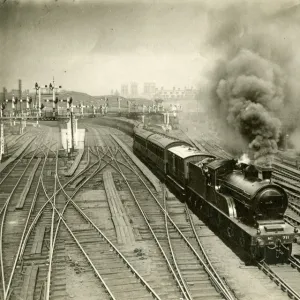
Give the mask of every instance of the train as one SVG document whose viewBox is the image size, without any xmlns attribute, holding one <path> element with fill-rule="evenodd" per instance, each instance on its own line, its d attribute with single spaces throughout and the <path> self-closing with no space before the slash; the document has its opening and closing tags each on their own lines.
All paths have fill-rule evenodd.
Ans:
<svg viewBox="0 0 300 300">
<path fill-rule="evenodd" d="M 140 128 L 135 128 L 133 135 L 133 151 L 166 185 L 172 193 L 178 197 L 182 202 L 186 202 L 190 209 L 221 237 L 233 245 L 242 253 L 246 255 L 250 262 L 264 261 L 269 264 L 288 263 L 292 250 L 292 244 L 299 241 L 298 229 L 285 222 L 284 215 L 288 205 L 288 198 L 284 189 L 272 182 L 272 174 L 271 169 L 259 169 L 254 165 L 241 163 L 235 159 L 222 159 L 208 153 L 202 152 L 186 141 L 160 134 Z"/>
</svg>

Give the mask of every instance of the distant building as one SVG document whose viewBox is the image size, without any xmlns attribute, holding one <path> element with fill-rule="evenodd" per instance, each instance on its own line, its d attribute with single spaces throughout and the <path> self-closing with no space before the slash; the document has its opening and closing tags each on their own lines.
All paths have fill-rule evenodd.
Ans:
<svg viewBox="0 0 300 300">
<path fill-rule="evenodd" d="M 156 84 L 154 82 L 150 82 L 148 83 L 144 83 L 144 94 L 147 95 L 151 96 L 155 94 L 156 90 Z"/>
<path fill-rule="evenodd" d="M 164 89 L 162 86 L 161 89 L 156 89 L 155 97 L 160 98 L 166 100 L 170 99 L 179 100 L 183 100 L 187 99 L 189 100 L 196 99 L 197 93 L 198 91 L 192 87 L 190 88 L 186 88 L 186 87 L 183 89 L 174 87 L 171 89 Z"/>
<path fill-rule="evenodd" d="M 19 97 L 19 89 L 12 89 L 10 93 L 14 95 L 15 97 Z"/>
<path fill-rule="evenodd" d="M 126 97 L 129 95 L 128 84 L 122 84 L 121 87 L 121 96 Z"/>
<path fill-rule="evenodd" d="M 131 84 L 130 96 L 132 97 L 137 97 L 138 95 L 138 84 L 134 82 L 132 83 Z"/>
</svg>

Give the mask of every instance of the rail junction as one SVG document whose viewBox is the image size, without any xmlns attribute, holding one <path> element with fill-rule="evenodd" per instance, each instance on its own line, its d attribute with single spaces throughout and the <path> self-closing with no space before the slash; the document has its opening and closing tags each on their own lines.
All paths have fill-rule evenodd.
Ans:
<svg viewBox="0 0 300 300">
<path fill-rule="evenodd" d="M 6 148 L 7 158 L 0 165 L 0 185 L 1 223 L 0 232 L 1 298 L 6 299 L 120 299 L 256 299 L 258 293 L 264 293 L 266 299 L 299 299 L 299 249 L 295 247 L 288 266 L 269 266 L 259 261 L 257 267 L 245 265 L 236 254 L 182 203 L 132 154 L 132 138 L 119 130 L 98 125 L 94 119 L 80 124 L 85 130 L 84 147 L 68 154 L 63 150 L 58 128 L 45 125 L 27 127 L 26 131 L 20 135 L 6 134 Z M 286 215 L 286 221 L 300 226 L 300 206 L 297 191 L 297 171 L 278 166 L 275 174 L 279 184 L 295 185 L 289 191 L 291 199 Z M 194 145 L 221 156 L 231 155 L 213 142 L 203 138 L 203 140 L 193 140 Z M 270 278 L 281 289 L 270 288 Z M 119 129 L 126 131 L 126 127 L 118 125 Z M 249 288 L 248 280 L 256 289 Z"/>
</svg>

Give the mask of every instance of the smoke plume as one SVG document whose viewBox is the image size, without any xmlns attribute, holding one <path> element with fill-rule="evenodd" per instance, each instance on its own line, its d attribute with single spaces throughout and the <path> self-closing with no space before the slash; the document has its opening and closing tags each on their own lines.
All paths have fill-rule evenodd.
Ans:
<svg viewBox="0 0 300 300">
<path fill-rule="evenodd" d="M 249 157 L 245 152 L 238 160 L 238 164 L 242 163 L 249 164 L 251 161 Z"/>
<path fill-rule="evenodd" d="M 299 123 L 295 110 L 299 112 L 298 97 L 300 89 L 295 83 L 299 77 L 298 71 L 295 67 L 295 49 L 300 49 L 299 43 L 293 43 L 296 47 L 289 47 L 294 40 L 295 28 L 291 27 L 287 28 L 286 21 L 279 22 L 277 18 L 270 18 L 258 13 L 256 8 L 247 10 L 247 17 L 244 9 L 230 7 L 225 13 L 216 16 L 222 20 L 218 22 L 220 28 L 214 28 L 210 36 L 210 45 L 221 53 L 221 59 L 217 62 L 211 77 L 212 81 L 209 108 L 214 118 L 219 121 L 219 126 L 226 129 L 229 136 L 235 135 L 244 142 L 244 147 L 253 159 L 255 164 L 262 165 L 271 165 L 274 154 L 278 151 L 277 145 L 283 131 L 296 129 Z M 284 35 L 284 39 L 279 38 Z"/>
<path fill-rule="evenodd" d="M 256 163 L 271 163 L 271 157 L 277 150 L 277 144 L 281 131 L 281 122 L 278 118 L 276 113 L 283 109 L 284 99 L 283 89 L 285 81 L 279 66 L 271 62 L 248 50 L 241 49 L 235 58 L 228 62 L 224 79 L 221 79 L 217 87 L 217 95 L 220 100 L 220 111 L 225 116 L 228 123 L 233 129 L 240 133 L 249 144 L 249 148 L 254 152 L 254 158 Z"/>
</svg>

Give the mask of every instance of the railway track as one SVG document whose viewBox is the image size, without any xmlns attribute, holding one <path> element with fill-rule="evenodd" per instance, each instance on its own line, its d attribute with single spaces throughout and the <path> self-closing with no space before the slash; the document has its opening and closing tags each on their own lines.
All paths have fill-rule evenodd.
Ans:
<svg viewBox="0 0 300 300">
<path fill-rule="evenodd" d="M 131 161 L 130 157 L 113 141 L 107 131 L 97 135 L 92 131 L 95 138 L 90 139 L 74 176 L 68 180 L 60 175 L 65 163 L 58 161 L 57 143 L 45 143 L 34 155 L 33 146 L 26 153 L 26 163 L 30 159 L 29 154 L 41 159 L 29 193 L 31 202 L 25 202 L 24 212 L 28 217 L 21 236 L 18 232 L 19 247 L 14 257 L 15 271 L 11 277 L 12 272 L 5 273 L 5 284 L 4 299 L 22 296 L 27 276 L 35 277 L 35 287 L 25 291 L 33 295 L 34 299 L 63 299 L 72 288 L 80 293 L 80 286 L 85 285 L 85 297 L 89 299 L 129 299 L 190 299 L 233 299 L 237 298 L 222 276 L 218 276 L 197 242 L 188 215 L 184 218 L 185 222 L 180 221 L 184 213 L 173 215 L 174 205 L 162 194 L 158 194 L 151 186 L 150 182 Z M 119 194 L 120 200 L 124 205 L 124 212 L 128 217 L 127 229 L 133 232 L 134 240 L 127 243 L 128 232 L 117 232 L 115 224 L 125 221 L 120 215 L 118 223 L 104 217 L 112 208 L 108 203 L 106 188 L 110 179 L 109 190 Z M 143 262 L 151 259 L 151 270 L 147 269 Z M 74 283 L 70 289 L 66 276 L 70 276 Z M 94 193 L 96 201 L 85 201 Z M 40 252 L 32 254 L 33 248 L 40 248 Z M 10 164 L 4 172 L 9 173 Z M 80 278 L 89 278 L 82 282 Z M 14 177 L 8 174 L 7 179 Z M 131 201 L 136 197 L 136 203 Z"/>
<path fill-rule="evenodd" d="M 160 237 L 160 233 L 161 223 L 163 223 L 165 209 L 164 211 L 162 205 L 158 199 L 154 194 L 129 161 L 129 159 L 123 152 L 119 152 L 122 156 L 113 160 L 117 164 L 117 168 L 122 172 L 122 176 L 125 181 L 126 182 L 131 194 L 140 210 L 151 232 L 153 237 L 156 241 L 159 248 L 166 260 L 169 268 L 172 272 L 173 276 L 178 283 L 182 294 L 190 299 L 192 296 L 188 294 L 188 288 L 185 287 L 184 280 L 180 278 L 180 270 L 177 269 L 172 271 L 173 265 L 176 265 L 174 256 L 169 257 L 168 253 L 172 253 L 169 242 L 169 248 L 165 245 L 161 245 L 161 243 L 165 244 L 167 240 L 166 236 Z M 208 281 L 215 281 L 215 277 L 210 272 L 205 263 L 201 266 L 198 261 L 200 259 L 196 252 L 185 236 L 176 225 L 167 213 L 168 223 L 169 221 L 175 230 L 174 234 L 179 234 L 180 238 L 184 243 L 186 248 L 190 251 L 200 271 L 209 273 L 208 277 Z M 230 292 L 216 280 L 215 284 L 218 286 L 218 291 L 214 290 L 214 297 L 225 297 L 232 300 L 232 296 Z M 145 196 L 145 191 L 137 190 L 137 183 L 133 184 L 130 184 L 134 177 L 138 179 L 145 187 L 149 194 L 146 200 L 142 201 Z M 202 299 L 208 296 L 206 295 L 202 295 Z M 201 299 L 201 293 L 197 296 Z M 198 273 L 194 270 L 193 270 L 194 274 Z M 157 223 L 157 225 L 151 223 L 153 222 Z M 136 173 L 134 175 L 130 172 Z M 177 243 L 178 239 L 176 239 Z"/>
<path fill-rule="evenodd" d="M 295 272 L 291 272 L 291 269 L 289 265 L 284 265 L 272 266 L 272 267 L 268 265 L 263 262 L 259 262 L 258 264 L 258 268 L 264 272 L 274 283 L 280 287 L 282 291 L 286 292 L 291 299 L 300 299 L 299 274 L 300 273 L 296 270 L 293 271 Z"/>
<path fill-rule="evenodd" d="M 49 300 L 49 273 L 59 277 L 59 281 L 52 285 L 53 296 L 58 297 L 64 297 L 65 289 L 65 280 L 66 278 L 64 264 L 64 246 L 62 242 L 57 248 L 55 254 L 51 248 L 53 237 L 55 218 L 54 210 L 49 207 L 52 201 L 55 205 L 55 200 L 60 189 L 57 189 L 56 184 L 58 162 L 57 155 L 47 162 L 49 165 L 46 174 L 41 174 L 39 182 L 42 187 L 35 194 L 31 210 L 31 214 L 22 239 L 18 252 L 18 267 L 24 269 L 25 277 L 18 273 L 14 276 L 18 279 L 14 280 L 13 290 L 16 297 L 20 296 L 26 293 L 35 297 L 48 296 Z M 30 285 L 26 284 L 26 273 L 35 274 Z M 54 256 L 56 260 L 56 264 L 52 274 L 52 268 L 47 266 Z"/>
<path fill-rule="evenodd" d="M 13 283 L 12 279 L 20 274 L 16 272 L 18 263 L 18 257 L 20 249 L 26 230 L 31 218 L 37 198 L 39 185 L 47 157 L 46 155 L 43 159 L 35 157 L 38 152 L 45 145 L 41 144 L 31 156 L 21 175 L 18 179 L 2 207 L 2 214 L 0 234 L 1 236 L 1 249 L 0 253 L 2 285 L 1 288 L 3 299 L 8 299 L 13 291 L 21 288 L 20 282 L 17 278 Z M 5 187 L 10 179 L 9 175 L 11 175 L 12 171 L 11 169 L 6 175 L 4 179 Z M 12 282 L 14 285 L 14 290 L 12 287 Z M 15 167 L 13 171 L 17 171 Z M 33 199 L 31 203 L 29 199 Z"/>
<path fill-rule="evenodd" d="M 41 295 L 44 295 L 49 298 L 51 294 L 51 296 L 56 292 L 54 289 L 53 293 L 51 293 L 50 292 L 51 288 L 56 286 L 56 282 L 54 279 L 51 284 L 49 284 L 51 276 L 50 274 L 54 274 L 53 279 L 56 276 L 51 269 L 51 267 L 49 267 L 48 271 L 44 268 L 41 267 L 43 266 L 38 266 L 39 270 L 38 275 L 37 274 L 36 285 L 40 288 L 36 288 L 34 292 L 36 294 L 37 293 Z M 48 215 L 51 215 L 51 211 L 46 211 L 45 206 L 46 208 L 46 202 L 41 209 L 37 212 L 34 219 L 31 223 L 31 225 L 26 234 L 22 247 L 21 246 L 20 256 L 25 257 L 26 257 L 26 251 L 28 251 L 28 246 L 30 243 L 30 231 L 33 232 L 33 228 L 37 227 L 37 222 L 40 216 L 44 213 Z M 47 190 L 49 190 L 49 184 L 47 184 L 47 189 L 46 191 L 45 184 L 43 184 L 44 193 L 48 199 L 47 202 L 51 204 L 53 208 L 59 216 L 61 216 L 58 211 L 56 207 L 55 201 L 53 200 L 56 196 L 55 195 L 59 192 L 54 189 L 52 197 L 51 197 L 47 194 Z M 53 257 L 55 257 L 56 256 L 52 254 L 53 250 L 51 250 L 51 244 L 54 250 L 53 239 L 54 225 L 53 221 L 52 222 L 51 229 L 49 234 L 48 235 L 50 234 L 49 243 L 50 243 L 50 254 L 49 258 L 51 263 Z M 146 299 L 149 298 L 149 290 L 153 296 L 155 294 L 148 285 L 144 284 L 142 284 L 142 289 L 147 291 L 146 292 Z M 82 244 L 80 242 L 77 238 L 77 242 L 78 247 L 82 250 L 80 245 Z M 84 184 L 89 180 L 87 179 L 86 179 L 84 183 L 77 189 L 78 191 L 82 186 Z M 141 294 L 138 294 L 137 299 L 142 299 Z M 68 229 L 69 232 L 72 236 L 74 239 L 74 234 Z M 141 279 L 143 278 L 138 278 L 139 282 L 145 282 Z M 46 284 L 45 280 L 45 275 L 47 274 L 47 282 Z M 57 262 L 53 260 L 53 265 L 57 264 Z M 65 222 L 64 219 L 59 219 L 63 222 Z M 72 181 L 77 180 L 74 178 L 72 178 Z M 26 271 L 29 266 L 26 265 Z M 53 211 L 52 213 L 52 220 L 53 220 Z M 85 257 L 88 259 L 90 255 Z M 65 224 L 67 229 L 68 225 L 64 223 Z M 59 272 L 60 277 L 61 276 L 61 272 Z M 135 271 L 135 276 L 137 276 L 137 274 Z M 59 228 L 58 224 L 56 228 Z M 56 238 L 57 234 L 56 234 L 54 235 Z M 159 299 L 159 296 L 155 298 Z M 59 189 L 62 190 L 62 187 Z M 95 174 L 91 175 L 94 176 Z M 128 283 L 127 286 L 129 286 Z M 18 292 L 17 289 L 16 292 Z M 57 233 L 58 231 L 55 232 Z M 25 256 L 24 254 L 25 251 Z M 52 243 L 51 242 L 52 239 Z"/>
<path fill-rule="evenodd" d="M 130 264 L 121 253 L 114 245 L 83 211 L 75 204 L 72 199 L 79 190 L 81 186 L 70 196 L 63 190 L 61 185 L 61 188 L 67 198 L 66 204 L 61 211 L 60 216 L 59 222 L 62 222 L 85 258 L 96 275 L 101 282 L 104 289 L 111 299 L 115 299 L 115 294 L 119 297 L 124 295 L 125 292 L 131 295 L 131 299 L 153 299 L 160 299 L 146 282 Z M 86 223 L 92 227 L 90 228 L 84 227 L 84 224 L 81 225 L 81 229 L 75 226 L 79 224 L 79 216 L 82 219 L 80 223 Z M 101 166 L 101 162 L 97 169 L 91 177 L 102 170 L 107 165 Z M 129 276 L 127 267 L 134 276 Z M 68 204 L 72 204 L 72 209 L 67 208 Z M 58 229 L 57 229 L 55 235 L 56 236 Z M 116 277 L 118 271 L 120 272 Z M 64 218 L 61 217 L 65 214 Z M 57 228 L 59 228 L 58 222 Z"/>
<path fill-rule="evenodd" d="M 161 217 L 158 217 L 158 215 L 151 212 L 151 209 L 153 209 L 153 208 L 149 208 L 150 210 L 150 212 L 145 211 L 145 215 L 147 219 L 147 220 L 151 221 L 151 217 L 152 218 L 153 218 L 155 224 L 154 224 L 154 229 L 158 230 L 158 228 L 162 228 L 160 227 L 162 226 L 157 224 L 161 224 Z M 170 256 L 169 255 L 169 250 L 167 250 L 171 248 L 166 245 L 163 245 L 162 247 L 168 257 L 170 257 L 169 261 L 172 266 L 173 266 L 174 262 Z M 181 286 L 183 286 L 181 292 L 183 296 L 186 296 L 186 290 L 183 283 L 181 283 Z M 144 236 L 143 234 L 143 239 L 150 239 L 148 236 L 148 232 L 146 235 L 146 232 Z M 129 158 L 125 155 L 127 154 L 125 154 L 121 155 L 123 158 L 123 155 L 126 161 L 126 163 Z M 131 205 L 129 211 L 132 212 L 135 210 Z M 274 290 L 274 297 L 278 297 L 277 293 Z M 150 200 L 148 196 L 145 200 L 147 202 L 151 201 Z M 137 212 L 135 213 L 134 214 L 135 218 L 137 218 L 136 215 L 138 215 L 138 212 Z M 125 166 L 121 167 L 125 170 L 126 170 L 126 167 Z M 180 277 L 178 274 L 179 274 L 176 270 L 176 273 L 180 279 Z M 122 159 L 121 160 L 121 165 L 124 163 Z M 143 195 L 145 195 L 145 193 L 141 193 L 141 197 Z M 140 199 L 139 194 L 136 194 L 139 196 L 136 198 Z M 144 234 L 143 233 L 140 228 L 140 233 Z M 164 244 L 165 242 L 165 238 L 161 240 L 163 240 Z M 226 280 L 224 280 L 225 284 L 226 286 Z M 160 197 L 159 200 L 162 204 Z M 127 194 L 126 199 L 128 196 Z M 150 223 L 151 224 L 153 222 L 150 222 Z M 118 161 L 118 159 L 115 160 Z M 132 168 L 135 169 L 135 168 L 136 167 Z M 119 180 L 118 178 L 117 181 Z M 156 227 L 157 225 L 157 228 L 155 228 Z M 173 230 L 172 233 L 173 235 Z M 176 241 L 178 240 L 177 238 Z M 277 298 L 280 299 L 282 298 Z"/>
<path fill-rule="evenodd" d="M 168 242 L 172 257 L 181 281 L 187 294 L 189 299 L 200 299 L 204 298 L 215 299 L 223 298 L 223 292 L 230 299 L 235 299 L 236 297 L 227 285 L 223 279 L 221 279 L 207 255 L 202 244 L 198 238 L 192 219 L 187 206 L 185 208 L 188 223 L 176 222 L 181 232 L 185 232 L 186 239 L 184 238 L 174 231 L 168 219 L 168 216 L 171 212 L 170 206 L 179 205 L 178 200 L 170 205 L 166 199 L 166 190 L 164 190 L 165 225 L 168 238 Z M 204 268 L 198 268 L 199 262 Z M 181 230 L 182 224 L 186 225 Z M 174 220 L 176 220 L 176 216 L 174 216 Z M 212 285 L 208 283 L 213 283 Z"/>
</svg>

